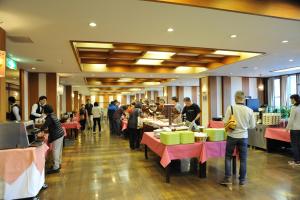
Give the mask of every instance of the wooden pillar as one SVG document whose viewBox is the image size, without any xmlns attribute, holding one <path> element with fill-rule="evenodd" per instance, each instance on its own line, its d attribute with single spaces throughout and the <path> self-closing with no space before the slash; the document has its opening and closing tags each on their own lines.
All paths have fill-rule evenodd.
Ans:
<svg viewBox="0 0 300 200">
<path fill-rule="evenodd" d="M 69 85 L 67 85 L 66 88 L 66 112 L 72 112 L 72 87 Z"/>
<path fill-rule="evenodd" d="M 150 100 L 151 100 L 151 91 L 147 91 L 147 99 Z"/>
<path fill-rule="evenodd" d="M 104 95 L 104 100 L 103 104 L 104 108 L 107 108 L 110 103 L 109 100 L 109 95 L 105 94 L 107 95 Z"/>
<path fill-rule="evenodd" d="M 82 94 L 79 94 L 79 108 L 81 108 L 81 104 L 83 104 L 82 98 Z"/>
<path fill-rule="evenodd" d="M 79 97 L 78 91 L 74 91 L 73 93 L 74 95 L 74 109 L 73 110 L 77 112 L 78 110 L 79 112 L 79 101 L 78 97 Z"/>
<path fill-rule="evenodd" d="M 0 97 L 1 95 L 0 102 L 0 122 L 2 121 L 6 121 L 6 115 L 7 101 L 6 88 L 6 84 L 5 77 L 0 77 Z M 6 32 L 0 26 L 0 50 L 5 51 L 6 49 Z"/>
<path fill-rule="evenodd" d="M 126 105 L 127 103 L 127 96 L 126 95 L 122 95 L 121 103 L 122 105 Z"/>
<path fill-rule="evenodd" d="M 167 95 L 167 102 L 168 104 L 172 103 L 172 96 L 173 98 L 172 91 L 172 86 L 167 86 L 166 90 L 167 88 L 167 93 L 166 91 Z"/>
<path fill-rule="evenodd" d="M 184 87 L 182 86 L 176 86 L 176 93 L 179 100 L 179 102 L 183 102 L 184 96 Z"/>
<path fill-rule="evenodd" d="M 158 91 L 154 91 L 154 100 L 156 103 L 158 95 Z"/>
<path fill-rule="evenodd" d="M 57 74 L 55 73 L 47 73 L 46 76 L 46 89 L 47 103 L 52 106 L 55 113 L 56 113 L 57 109 L 57 78 Z"/>
<path fill-rule="evenodd" d="M 28 111 L 30 116 L 32 105 L 38 102 L 39 94 L 39 77 L 38 73 L 28 73 Z"/>
<path fill-rule="evenodd" d="M 20 90 L 20 99 L 21 115 L 22 115 L 21 118 L 23 121 L 25 118 L 25 98 L 24 100 L 25 94 L 25 79 L 24 81 L 25 76 L 25 72 L 22 68 L 19 72 L 20 72 L 19 74 Z"/>
</svg>

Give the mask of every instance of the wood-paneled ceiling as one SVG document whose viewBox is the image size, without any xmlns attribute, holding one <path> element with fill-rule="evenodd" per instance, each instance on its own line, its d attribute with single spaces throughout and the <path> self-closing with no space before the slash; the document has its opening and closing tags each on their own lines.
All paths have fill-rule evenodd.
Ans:
<svg viewBox="0 0 300 200">
<path fill-rule="evenodd" d="M 122 87 L 91 87 L 93 88 L 89 88 L 90 93 L 94 95 L 114 95 L 129 94 L 135 92 L 141 91 L 145 89 L 146 88 L 140 87 L 132 88 L 126 87 L 128 88 Z"/>
<path fill-rule="evenodd" d="M 210 48 L 187 47 L 177 46 L 153 45 L 122 43 L 100 42 L 71 41 L 71 44 L 81 71 L 86 72 L 126 72 L 149 73 L 182 73 L 193 74 L 220 67 L 224 65 L 233 63 L 262 54 L 258 52 L 244 52 L 228 50 L 222 50 Z"/>
<path fill-rule="evenodd" d="M 151 85 L 152 82 L 152 85 L 158 85 L 162 83 L 166 83 L 176 79 L 157 78 L 124 78 L 126 77 L 118 78 L 91 78 L 89 77 L 85 79 L 88 86 L 95 86 L 99 85 L 104 86 L 123 86 L 142 85 Z"/>
</svg>

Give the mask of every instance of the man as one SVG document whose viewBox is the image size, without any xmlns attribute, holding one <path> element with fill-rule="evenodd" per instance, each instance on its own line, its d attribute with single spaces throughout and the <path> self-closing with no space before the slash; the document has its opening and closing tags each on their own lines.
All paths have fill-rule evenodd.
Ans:
<svg viewBox="0 0 300 200">
<path fill-rule="evenodd" d="M 92 112 L 93 106 L 91 103 L 90 99 L 87 99 L 87 104 L 86 102 L 85 108 L 87 111 L 88 118 L 87 116 L 88 131 L 90 129 L 92 129 L 93 121 L 93 116 Z"/>
<path fill-rule="evenodd" d="M 43 105 L 44 107 L 47 103 L 47 97 L 45 96 L 40 96 L 39 98 L 39 102 L 34 104 L 33 105 L 31 111 L 30 118 L 31 120 L 35 120 L 37 118 L 41 118 L 43 115 Z"/>
<path fill-rule="evenodd" d="M 21 121 L 20 112 L 20 108 L 18 104 L 16 104 L 16 100 L 15 97 L 11 96 L 8 99 L 10 106 L 10 111 L 8 119 L 10 121 Z"/>
<path fill-rule="evenodd" d="M 182 119 L 180 115 L 182 111 L 182 107 L 179 103 L 179 101 L 177 97 L 172 97 L 172 104 L 174 104 L 174 107 L 172 109 L 172 118 L 174 123 L 178 123 L 182 122 Z"/>
<path fill-rule="evenodd" d="M 185 106 L 182 111 L 182 115 L 186 114 L 186 120 L 190 122 L 195 123 L 198 125 L 200 125 L 200 120 L 201 112 L 200 107 L 196 104 L 191 102 L 191 99 L 189 97 L 185 97 L 184 100 Z"/>
<path fill-rule="evenodd" d="M 116 103 L 117 103 L 116 99 L 115 101 L 112 101 L 109 105 L 108 110 L 108 114 L 107 114 L 109 121 L 110 130 L 110 134 L 114 134 L 116 133 L 115 128 L 116 126 L 114 122 L 114 116 L 113 118 L 115 111 L 116 113 L 117 108 Z"/>
<path fill-rule="evenodd" d="M 176 105 L 174 107 L 177 112 L 180 113 L 182 112 L 182 107 L 179 103 L 179 101 L 177 97 L 172 97 L 172 104 Z"/>
<path fill-rule="evenodd" d="M 220 184 L 225 185 L 232 184 L 231 175 L 231 167 L 232 155 L 236 147 L 239 153 L 240 163 L 240 169 L 239 184 L 244 186 L 246 177 L 247 157 L 248 133 L 248 129 L 252 129 L 255 128 L 256 124 L 253 112 L 254 111 L 245 106 L 245 96 L 243 91 L 237 91 L 235 95 L 235 99 L 236 105 L 228 107 L 224 119 L 224 123 L 228 122 L 232 114 L 233 114 L 237 123 L 236 127 L 232 130 L 228 132 L 227 142 L 226 146 L 225 163 L 225 177 Z"/>
</svg>

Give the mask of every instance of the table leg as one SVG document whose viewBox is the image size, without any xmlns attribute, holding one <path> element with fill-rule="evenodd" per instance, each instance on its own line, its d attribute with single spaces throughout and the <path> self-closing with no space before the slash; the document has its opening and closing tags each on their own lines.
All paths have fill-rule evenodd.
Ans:
<svg viewBox="0 0 300 200">
<path fill-rule="evenodd" d="M 166 168 L 166 183 L 170 183 L 170 163 Z"/>
<path fill-rule="evenodd" d="M 148 159 L 148 148 L 146 144 L 145 146 L 144 152 L 145 154 L 145 159 L 149 160 Z"/>
<path fill-rule="evenodd" d="M 232 159 L 232 171 L 233 175 L 236 175 L 236 156 L 233 156 Z"/>
<path fill-rule="evenodd" d="M 207 162 L 201 163 L 200 161 L 199 166 L 199 177 L 202 178 L 206 178 L 207 176 L 206 177 L 206 172 Z"/>
</svg>

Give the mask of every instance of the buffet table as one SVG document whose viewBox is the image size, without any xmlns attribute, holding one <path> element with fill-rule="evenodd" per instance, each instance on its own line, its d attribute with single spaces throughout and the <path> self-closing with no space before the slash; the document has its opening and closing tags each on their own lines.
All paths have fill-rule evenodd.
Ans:
<svg viewBox="0 0 300 200">
<path fill-rule="evenodd" d="M 48 149 L 48 145 L 44 144 L 39 147 L 33 147 L 22 149 L 16 149 L 0 150 L 0 199 L 16 199 L 33 197 L 37 196 L 45 181 L 45 155 Z"/>
<path fill-rule="evenodd" d="M 202 179 L 206 177 L 206 163 L 208 159 L 213 158 L 225 157 L 226 141 L 214 142 L 199 142 L 191 144 L 169 145 L 165 145 L 160 142 L 160 140 L 154 137 L 154 133 L 150 132 L 146 132 L 143 136 L 141 143 L 145 145 L 145 158 L 148 159 L 148 147 L 156 154 L 161 157 L 160 163 L 166 170 L 166 182 L 170 183 L 170 172 L 169 165 L 172 160 L 176 160 L 190 158 L 197 158 L 200 164 L 199 169 L 199 175 Z M 233 160 L 233 173 L 236 173 L 235 157 Z"/>
<path fill-rule="evenodd" d="M 71 139 L 72 138 L 76 138 L 76 136 L 78 132 L 78 131 L 81 127 L 80 123 L 77 121 L 70 121 L 72 122 L 68 122 L 62 123 L 62 127 L 66 129 L 66 130 L 70 130 Z M 73 130 L 75 130 L 76 131 L 74 137 L 73 136 Z"/>
<path fill-rule="evenodd" d="M 271 152 L 277 148 L 280 147 L 284 146 L 285 147 L 290 147 L 290 135 L 289 131 L 283 128 L 266 128 L 265 135 L 265 137 L 267 141 L 267 148 L 268 152 Z"/>
</svg>

